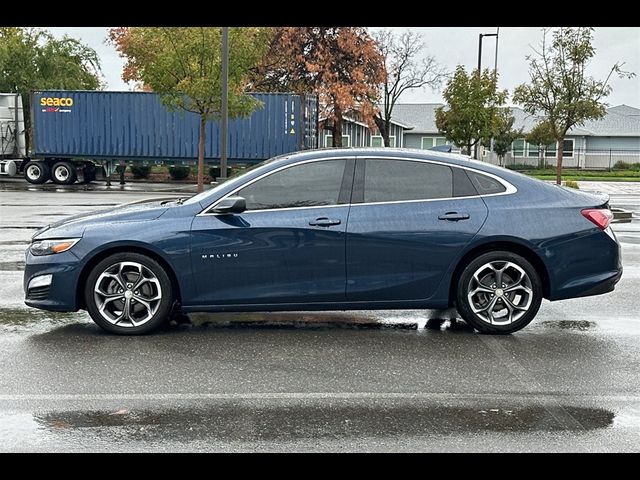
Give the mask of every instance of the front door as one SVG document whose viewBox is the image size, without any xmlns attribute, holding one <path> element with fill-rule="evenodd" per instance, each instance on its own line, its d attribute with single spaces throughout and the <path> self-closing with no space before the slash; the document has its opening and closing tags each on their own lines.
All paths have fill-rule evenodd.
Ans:
<svg viewBox="0 0 640 480">
<path fill-rule="evenodd" d="M 323 302 L 345 301 L 345 234 L 349 208 L 348 202 L 351 189 L 355 159 L 333 159 L 308 162 L 283 168 L 258 179 L 230 194 L 246 198 L 247 210 L 241 214 L 228 215 L 204 214 L 196 217 L 192 225 L 192 267 L 198 292 L 197 303 L 224 305 Z"/>
<path fill-rule="evenodd" d="M 474 237 L 486 219 L 487 209 L 462 169 L 436 163 L 396 159 L 362 159 L 358 158 L 347 235 L 347 301 L 386 301 L 427 299 L 434 294 L 445 272 L 459 253 Z"/>
</svg>

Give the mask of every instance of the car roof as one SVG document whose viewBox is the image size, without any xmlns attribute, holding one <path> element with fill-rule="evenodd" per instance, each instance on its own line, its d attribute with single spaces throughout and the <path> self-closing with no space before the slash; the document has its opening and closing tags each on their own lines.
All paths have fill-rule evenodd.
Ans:
<svg viewBox="0 0 640 480">
<path fill-rule="evenodd" d="M 503 176 L 509 176 L 512 172 L 504 168 L 489 163 L 476 160 L 464 155 L 431 150 L 404 148 L 380 147 L 343 147 L 339 148 L 324 148 L 297 152 L 283 155 L 273 158 L 271 162 L 272 166 L 297 163 L 303 161 L 340 156 L 351 156 L 373 158 L 408 159 L 431 160 L 458 166 L 467 167 Z"/>
</svg>

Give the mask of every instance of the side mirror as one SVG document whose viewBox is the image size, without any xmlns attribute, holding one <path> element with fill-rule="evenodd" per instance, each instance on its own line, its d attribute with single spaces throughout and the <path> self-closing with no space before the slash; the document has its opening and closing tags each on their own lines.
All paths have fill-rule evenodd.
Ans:
<svg viewBox="0 0 640 480">
<path fill-rule="evenodd" d="M 213 213 L 226 214 L 235 214 L 244 212 L 246 209 L 246 200 L 242 197 L 237 196 L 233 197 L 228 197 L 220 201 L 215 207 L 212 211 Z"/>
</svg>

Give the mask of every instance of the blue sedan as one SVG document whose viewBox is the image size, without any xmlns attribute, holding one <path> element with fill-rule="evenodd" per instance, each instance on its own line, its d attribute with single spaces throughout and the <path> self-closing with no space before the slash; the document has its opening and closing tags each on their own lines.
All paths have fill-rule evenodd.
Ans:
<svg viewBox="0 0 640 480">
<path fill-rule="evenodd" d="M 542 182 L 505 169 L 442 152 L 382 148 L 378 149 L 334 149 L 303 152 L 274 158 L 238 177 L 188 199 L 144 202 L 68 219 L 37 231 L 27 252 L 24 279 L 27 306 L 60 312 L 86 309 L 98 326 L 116 334 L 140 334 L 152 331 L 177 312 L 381 309 L 443 309 L 455 306 L 463 319 L 481 333 L 509 334 L 531 323 L 545 297 L 551 301 L 612 292 L 622 273 L 619 243 L 609 225 L 612 218 L 607 198 Z"/>
</svg>

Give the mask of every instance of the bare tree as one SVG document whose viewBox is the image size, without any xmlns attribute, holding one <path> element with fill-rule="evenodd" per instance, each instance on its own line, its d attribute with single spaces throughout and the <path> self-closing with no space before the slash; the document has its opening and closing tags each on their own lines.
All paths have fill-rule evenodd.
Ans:
<svg viewBox="0 0 640 480">
<path fill-rule="evenodd" d="M 434 89 L 440 86 L 446 75 L 444 68 L 439 65 L 433 56 L 420 56 L 425 46 L 422 37 L 419 33 L 408 29 L 399 35 L 390 30 L 379 30 L 373 34 L 385 63 L 386 79 L 381 89 L 381 109 L 374 119 L 386 146 L 390 146 L 389 141 L 390 126 L 393 110 L 399 98 L 406 90 L 420 88 L 428 86 Z"/>
</svg>

